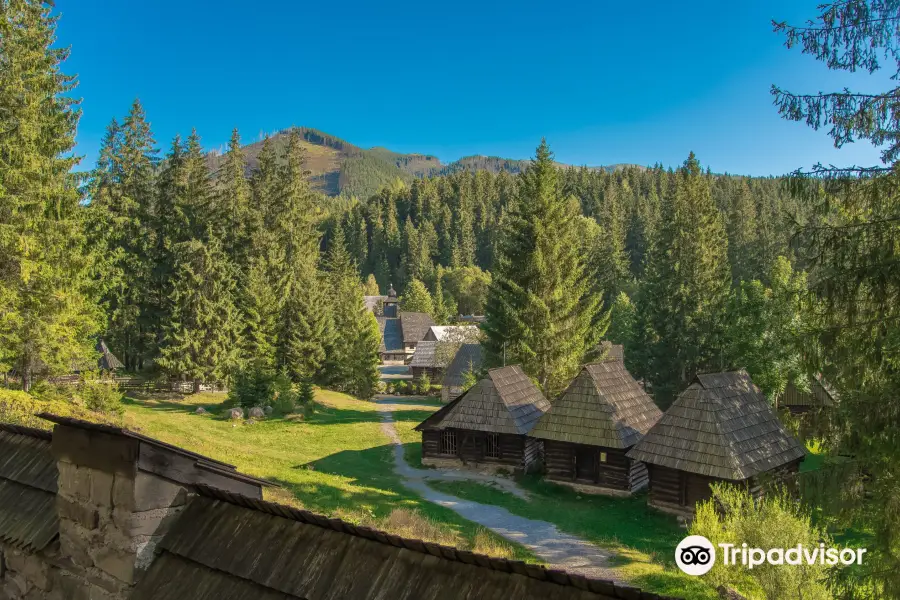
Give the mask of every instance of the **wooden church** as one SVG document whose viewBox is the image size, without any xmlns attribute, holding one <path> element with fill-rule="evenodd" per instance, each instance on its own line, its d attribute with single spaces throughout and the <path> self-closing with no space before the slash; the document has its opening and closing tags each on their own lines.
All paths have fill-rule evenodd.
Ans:
<svg viewBox="0 0 900 600">
<path fill-rule="evenodd" d="M 541 418 L 528 435 L 543 441 L 546 476 L 550 480 L 569 485 L 587 493 L 607 493 L 613 495 L 626 495 L 647 485 L 647 471 L 643 463 L 627 458 L 626 453 L 663 415 L 653 401 L 627 371 L 621 359 L 612 358 L 598 363 L 586 365 L 561 396 Z"/>
<path fill-rule="evenodd" d="M 415 430 L 422 433 L 422 463 L 426 465 L 507 468 L 515 472 L 529 472 L 539 464 L 541 445 L 538 439 L 526 436 L 551 405 L 518 365 L 489 370 L 485 378 L 417 426 Z"/>
<path fill-rule="evenodd" d="M 652 428 L 627 454 L 628 458 L 646 463 L 649 475 L 649 504 L 659 509 L 684 516 L 692 516 L 697 502 L 711 498 L 710 483 L 729 482 L 746 486 L 754 494 L 762 494 L 761 477 L 769 476 L 780 477 L 797 472 L 805 454 L 803 446 L 788 433 L 762 393 L 752 382 L 748 374 L 742 371 L 698 375 Z"/>
</svg>

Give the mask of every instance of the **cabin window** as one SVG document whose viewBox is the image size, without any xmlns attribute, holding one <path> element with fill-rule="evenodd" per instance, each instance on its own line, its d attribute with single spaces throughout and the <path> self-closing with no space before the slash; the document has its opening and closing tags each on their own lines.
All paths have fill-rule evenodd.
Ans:
<svg viewBox="0 0 900 600">
<path fill-rule="evenodd" d="M 455 456 L 458 452 L 457 437 L 455 430 L 446 430 L 441 433 L 440 453 L 442 454 Z"/>
<path fill-rule="evenodd" d="M 500 451 L 499 434 L 493 433 L 488 433 L 486 440 L 486 450 L 485 455 L 489 458 L 500 459 Z"/>
<path fill-rule="evenodd" d="M 599 461 L 602 463 L 606 463 L 607 461 L 607 453 L 605 452 L 600 452 L 599 455 Z"/>
</svg>

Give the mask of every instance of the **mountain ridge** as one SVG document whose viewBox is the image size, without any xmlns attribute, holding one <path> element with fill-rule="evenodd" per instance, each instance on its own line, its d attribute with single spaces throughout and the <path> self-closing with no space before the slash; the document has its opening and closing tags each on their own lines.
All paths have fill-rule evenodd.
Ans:
<svg viewBox="0 0 900 600">
<path fill-rule="evenodd" d="M 530 164 L 530 159 L 515 159 L 483 155 L 465 156 L 448 163 L 442 163 L 437 156 L 420 153 L 400 153 L 381 146 L 362 148 L 338 137 L 313 128 L 293 127 L 277 131 L 269 137 L 279 155 L 283 152 L 290 134 L 295 129 L 300 132 L 303 146 L 306 151 L 306 166 L 311 175 L 311 183 L 315 189 L 329 196 L 356 196 L 364 199 L 378 192 L 381 187 L 398 179 L 407 183 L 415 179 L 449 174 L 464 171 L 488 170 L 495 173 L 505 171 L 514 174 L 521 172 Z M 258 167 L 258 156 L 263 144 L 262 139 L 243 146 L 250 172 Z M 623 163 L 613 165 L 586 167 L 591 170 L 604 170 L 611 171 L 632 167 L 643 169 L 643 166 Z M 221 152 L 211 152 L 208 159 L 212 168 L 215 172 L 224 160 Z M 557 163 L 561 167 L 577 166 Z"/>
</svg>

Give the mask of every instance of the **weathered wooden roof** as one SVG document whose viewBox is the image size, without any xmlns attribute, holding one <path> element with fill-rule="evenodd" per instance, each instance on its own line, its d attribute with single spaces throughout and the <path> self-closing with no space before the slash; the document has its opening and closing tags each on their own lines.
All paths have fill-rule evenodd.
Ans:
<svg viewBox="0 0 900 600">
<path fill-rule="evenodd" d="M 365 308 L 370 311 L 374 312 L 376 308 L 379 301 L 383 302 L 387 300 L 387 296 L 375 295 L 371 296 L 367 295 L 363 296 Z"/>
<path fill-rule="evenodd" d="M 448 409 L 440 420 L 428 419 L 431 423 L 427 426 L 441 429 L 454 428 L 510 434 L 527 434 L 551 405 L 518 365 L 489 370 L 487 376 L 463 394 L 453 403 L 446 405 Z"/>
<path fill-rule="evenodd" d="M 446 370 L 442 385 L 447 386 L 462 386 L 464 382 L 465 373 L 471 370 L 476 373 L 481 369 L 484 358 L 483 350 L 481 344 L 462 344 L 454 356 Z"/>
<path fill-rule="evenodd" d="M 792 382 L 788 383 L 784 393 L 777 404 L 780 406 L 790 406 L 829 407 L 834 406 L 836 397 L 835 393 L 819 373 L 815 376 L 810 378 L 809 385 L 809 393 L 800 389 Z"/>
<path fill-rule="evenodd" d="M 99 362 L 98 365 L 101 370 L 110 371 L 116 370 L 124 368 L 123 364 L 109 349 L 105 343 L 104 340 L 100 339 L 97 344 L 96 349 L 100 354 Z"/>
<path fill-rule="evenodd" d="M 542 416 L 529 435 L 537 438 L 619 449 L 626 449 L 638 442 L 663 414 L 628 372 L 620 359 L 611 358 L 602 362 L 585 366 L 558 400 L 552 403 L 550 409 Z"/>
<path fill-rule="evenodd" d="M 409 364 L 410 367 L 437 368 L 443 368 L 447 366 L 445 364 L 446 358 L 442 359 L 440 353 L 437 352 L 438 341 L 421 341 L 416 345 L 416 349 Z"/>
<path fill-rule="evenodd" d="M 402 339 L 404 343 L 415 343 L 423 340 L 429 328 L 436 324 L 431 316 L 426 313 L 418 312 L 407 312 L 401 311 L 399 315 L 400 325 L 402 332 Z"/>
<path fill-rule="evenodd" d="M 520 600 L 612 600 L 618 598 L 655 599 L 659 596 L 603 580 L 595 580 L 517 561 L 492 558 L 423 541 L 404 538 L 300 510 L 199 486 L 200 497 L 193 499 L 158 547 L 162 553 L 135 587 L 131 600 L 179 600 L 186 598 L 205 600 L 297 599 L 314 600 L 358 599 L 437 600 L 515 599 Z"/>
<path fill-rule="evenodd" d="M 20 548 L 38 551 L 47 546 L 58 534 L 58 518 L 56 510 L 56 499 L 58 472 L 55 460 L 51 453 L 51 434 L 45 431 L 0 424 L 0 540 Z"/>
<path fill-rule="evenodd" d="M 459 325 L 443 326 L 433 325 L 427 331 L 423 339 L 426 341 L 451 341 L 460 343 L 465 342 L 477 342 L 480 329 L 477 325 Z"/>
<path fill-rule="evenodd" d="M 614 344 L 608 341 L 604 341 L 600 343 L 602 347 L 606 352 L 606 356 L 602 358 L 610 358 L 622 360 L 624 359 L 624 346 L 620 344 Z"/>
<path fill-rule="evenodd" d="M 707 476 L 738 481 L 803 458 L 805 454 L 803 447 L 785 429 L 759 389 L 754 385 L 745 371 L 698 375 L 647 434 L 628 453 L 628 457 L 644 462 Z"/>
</svg>

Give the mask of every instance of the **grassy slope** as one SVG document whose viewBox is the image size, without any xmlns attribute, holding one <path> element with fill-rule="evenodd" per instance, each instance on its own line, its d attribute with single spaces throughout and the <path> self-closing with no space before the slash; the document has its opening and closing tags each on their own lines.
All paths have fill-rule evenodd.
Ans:
<svg viewBox="0 0 900 600">
<path fill-rule="evenodd" d="M 380 428 L 380 420 L 374 404 L 356 400 L 344 395 L 324 390 L 317 392 L 318 412 L 307 421 L 292 419 L 272 419 L 250 425 L 235 424 L 210 415 L 193 415 L 198 405 L 216 413 L 224 397 L 220 394 L 200 394 L 183 399 L 129 399 L 126 404 L 125 424 L 148 435 L 236 465 L 241 471 L 279 483 L 283 489 L 266 490 L 266 499 L 304 507 L 312 511 L 386 529 L 400 534 L 453 544 L 491 554 L 534 561 L 534 557 L 520 546 L 508 543 L 494 534 L 446 509 L 424 501 L 403 487 L 391 467 L 392 449 Z M 398 412 L 398 417 L 409 423 L 422 421 L 430 412 L 411 410 Z M 427 519 L 410 518 L 410 513 L 417 513 Z M 393 509 L 406 509 L 396 514 Z"/>
</svg>

